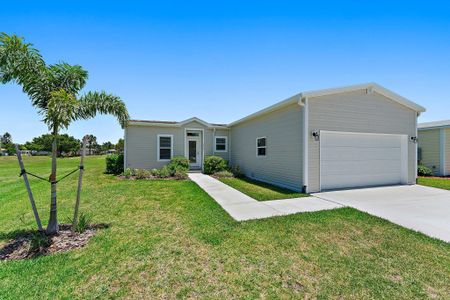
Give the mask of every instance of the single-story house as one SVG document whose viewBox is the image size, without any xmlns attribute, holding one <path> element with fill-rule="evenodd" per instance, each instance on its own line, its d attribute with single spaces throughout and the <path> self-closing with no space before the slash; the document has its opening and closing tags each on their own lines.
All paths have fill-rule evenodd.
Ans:
<svg viewBox="0 0 450 300">
<path fill-rule="evenodd" d="M 419 148 L 418 155 L 419 163 L 433 170 L 434 174 L 438 176 L 446 176 L 450 175 L 450 120 L 422 123 L 418 125 L 418 136 Z"/>
<path fill-rule="evenodd" d="M 369 186 L 400 184 L 415 184 L 417 165 L 417 116 L 426 109 L 409 100 L 374 83 L 300 93 L 264 109 L 229 124 L 214 124 L 195 118 L 177 122 L 130 120 L 125 129 L 125 168 L 160 168 L 174 156 L 184 156 L 190 159 L 191 168 L 202 168 L 204 157 L 210 155 L 218 155 L 227 160 L 232 167 L 238 166 L 246 176 L 265 182 L 299 191 L 314 192 L 325 190 Z"/>
</svg>

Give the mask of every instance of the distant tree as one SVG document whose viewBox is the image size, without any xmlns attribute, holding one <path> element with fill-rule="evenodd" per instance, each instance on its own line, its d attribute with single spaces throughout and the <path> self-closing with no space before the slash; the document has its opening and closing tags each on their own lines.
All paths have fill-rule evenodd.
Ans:
<svg viewBox="0 0 450 300">
<path fill-rule="evenodd" d="M 6 152 L 10 155 L 12 155 L 16 153 L 12 138 L 11 134 L 7 132 L 6 132 L 1 136 L 0 137 L 0 148 L 6 149 Z"/>
<path fill-rule="evenodd" d="M 109 114 L 115 116 L 123 127 L 127 123 L 129 116 L 124 103 L 119 97 L 103 92 L 88 92 L 80 97 L 79 93 L 85 87 L 88 76 L 88 72 L 78 65 L 73 65 L 63 62 L 51 65 L 47 65 L 38 50 L 32 47 L 31 43 L 25 43 L 21 37 L 0 32 L 0 83 L 17 83 L 29 97 L 33 106 L 37 108 L 53 137 L 52 148 L 52 165 L 50 178 L 51 186 L 50 217 L 46 232 L 49 235 L 58 233 L 59 228 L 57 218 L 57 141 L 60 129 L 68 128 L 72 121 L 92 118 L 99 114 Z"/>
<path fill-rule="evenodd" d="M 67 134 L 63 134 L 58 136 L 58 146 L 59 154 L 66 153 L 64 154 L 74 155 L 80 150 L 81 146 L 81 141 Z"/>
<path fill-rule="evenodd" d="M 69 154 L 73 154 L 77 153 L 80 148 L 80 141 L 72 136 L 70 136 L 67 134 L 59 134 L 57 138 L 58 140 L 58 150 L 57 155 L 61 156 L 62 153 Z M 41 151 L 45 151 L 52 152 L 53 135 L 49 134 L 44 134 L 35 138 L 30 142 L 26 142 L 25 146 L 28 150 Z"/>
<path fill-rule="evenodd" d="M 124 149 L 124 139 L 120 138 L 118 141 L 118 142 L 115 147 L 116 151 L 120 153 L 123 153 Z"/>
<path fill-rule="evenodd" d="M 91 155 L 96 154 L 96 153 L 100 148 L 100 147 L 97 142 L 97 138 L 94 135 L 90 134 L 85 136 L 86 138 L 86 145 L 88 152 L 87 150 L 87 155 Z"/>
<path fill-rule="evenodd" d="M 26 142 L 25 145 L 29 150 L 40 151 L 47 151 L 51 152 L 52 150 L 53 136 L 50 134 L 44 134 L 40 136 L 33 138 L 31 142 Z"/>
<path fill-rule="evenodd" d="M 111 149 L 114 149 L 115 145 L 108 141 L 108 142 L 103 143 L 101 146 L 101 151 L 107 151 Z"/>
<path fill-rule="evenodd" d="M 8 144 L 12 144 L 12 137 L 10 133 L 6 132 L 0 137 L 1 141 L 1 144 L 4 145 Z"/>
</svg>

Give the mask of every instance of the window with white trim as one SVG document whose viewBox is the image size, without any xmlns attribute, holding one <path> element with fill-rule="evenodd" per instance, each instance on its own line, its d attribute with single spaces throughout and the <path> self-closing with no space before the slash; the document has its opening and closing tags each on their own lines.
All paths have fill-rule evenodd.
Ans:
<svg viewBox="0 0 450 300">
<path fill-rule="evenodd" d="M 257 138 L 256 143 L 256 155 L 259 156 L 266 156 L 267 152 L 267 148 L 266 137 L 259 137 L 261 138 Z"/>
<path fill-rule="evenodd" d="M 214 146 L 215 152 L 226 152 L 227 150 L 227 137 L 225 136 L 216 136 L 215 139 L 215 148 Z"/>
<path fill-rule="evenodd" d="M 168 161 L 172 159 L 173 153 L 173 135 L 158 135 L 158 161 Z"/>
</svg>

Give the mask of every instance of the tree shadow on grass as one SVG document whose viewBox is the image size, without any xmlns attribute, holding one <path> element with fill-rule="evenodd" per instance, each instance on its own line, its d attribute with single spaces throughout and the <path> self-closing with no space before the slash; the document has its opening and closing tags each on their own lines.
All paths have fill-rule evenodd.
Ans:
<svg viewBox="0 0 450 300">
<path fill-rule="evenodd" d="M 68 251 L 74 249 L 80 248 L 86 245 L 89 240 L 95 235 L 98 230 L 109 228 L 111 224 L 103 223 L 89 225 L 86 230 L 80 233 L 71 231 L 72 227 L 71 224 L 61 224 L 59 232 L 57 235 L 47 236 L 43 233 L 35 230 L 18 230 L 10 232 L 0 232 L 0 239 L 9 240 L 7 244 L 0 248 L 0 261 L 5 260 L 17 260 L 35 258 L 39 256 Z"/>
</svg>

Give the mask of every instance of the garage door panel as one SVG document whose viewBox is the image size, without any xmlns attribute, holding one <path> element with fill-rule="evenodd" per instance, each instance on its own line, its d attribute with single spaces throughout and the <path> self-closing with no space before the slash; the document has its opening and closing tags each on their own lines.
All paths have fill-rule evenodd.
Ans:
<svg viewBox="0 0 450 300">
<path fill-rule="evenodd" d="M 401 148 L 384 148 L 384 151 L 379 151 L 381 150 L 379 147 L 375 148 L 370 148 L 362 149 L 365 151 L 361 151 L 356 158 L 352 151 L 351 152 L 352 148 L 346 147 L 340 147 L 336 148 L 326 148 L 322 150 L 323 162 L 340 160 L 338 161 L 371 160 L 397 160 L 400 154 Z"/>
<path fill-rule="evenodd" d="M 362 136 L 361 134 L 345 133 L 336 133 L 338 134 L 333 134 L 335 138 L 329 139 L 325 139 L 323 142 L 322 147 L 334 147 L 338 146 L 353 147 L 387 147 L 399 147 L 395 142 L 399 140 L 398 136 L 380 135 L 371 134 L 371 136 Z M 329 136 L 329 133 L 324 135 Z"/>
<path fill-rule="evenodd" d="M 333 182 L 333 184 L 328 186 L 322 186 L 322 189 L 338 189 L 345 188 L 366 186 L 373 185 L 384 185 L 401 184 L 402 182 L 398 177 L 397 173 L 387 173 L 383 174 L 371 175 L 368 177 L 362 177 L 359 175 L 349 176 L 347 179 L 340 175 L 335 175 L 325 176 L 324 180 L 327 182 Z M 351 180 L 352 186 L 348 186 L 349 179 Z M 376 184 L 369 184 L 373 182 Z"/>
<path fill-rule="evenodd" d="M 351 161 L 347 162 L 337 161 L 330 161 L 322 164 L 322 170 L 326 170 L 325 176 L 329 174 L 336 175 L 363 175 L 387 173 L 397 173 L 399 176 L 399 170 L 401 167 L 401 163 L 397 160 L 378 160 L 376 164 L 374 164 L 374 161 L 367 161 L 359 160 L 357 161 Z"/>
<path fill-rule="evenodd" d="M 380 185 L 397 184 L 402 183 L 405 176 L 405 161 L 402 155 L 407 155 L 405 152 L 406 147 L 406 137 L 399 135 L 367 134 L 363 133 L 321 132 L 320 137 L 320 155 L 321 189 L 333 189 Z"/>
</svg>

